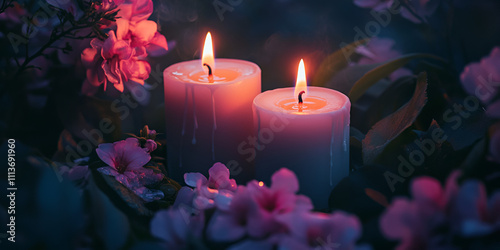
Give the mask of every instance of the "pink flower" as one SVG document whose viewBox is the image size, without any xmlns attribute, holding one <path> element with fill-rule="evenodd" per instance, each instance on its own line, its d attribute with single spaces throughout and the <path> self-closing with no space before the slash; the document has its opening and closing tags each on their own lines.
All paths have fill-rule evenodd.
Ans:
<svg viewBox="0 0 500 250">
<path fill-rule="evenodd" d="M 199 173 L 186 173 L 184 176 L 185 181 L 188 186 L 195 187 L 195 191 L 197 195 L 194 200 L 195 207 L 199 209 L 205 209 L 213 207 L 215 205 L 222 209 L 227 209 L 232 198 L 233 192 L 236 191 L 237 187 L 235 180 L 230 178 L 230 173 L 228 168 L 223 163 L 215 163 L 209 170 L 209 179 Z"/>
<path fill-rule="evenodd" d="M 75 163 L 75 165 L 71 167 L 65 166 L 66 165 L 61 166 L 59 170 L 59 174 L 64 178 L 74 182 L 80 187 L 84 187 L 87 183 L 88 177 L 90 176 L 90 172 L 88 166 L 89 157 L 83 157 L 85 158 L 76 159 L 74 163 Z"/>
<path fill-rule="evenodd" d="M 280 249 L 342 249 L 355 249 L 357 240 L 361 234 L 361 225 L 357 217 L 346 214 L 342 212 L 336 212 L 332 214 L 304 212 L 298 212 L 296 213 L 289 213 L 280 217 L 280 221 L 287 225 L 290 233 L 279 240 Z"/>
<path fill-rule="evenodd" d="M 157 144 L 154 140 L 148 139 L 147 140 L 144 146 L 144 149 L 146 149 L 146 152 L 150 153 L 151 152 L 155 150 L 156 150 L 157 146 Z"/>
<path fill-rule="evenodd" d="M 109 166 L 99 168 L 98 171 L 104 174 L 114 176 L 115 179 L 133 191 L 142 198 L 147 201 L 163 198 L 163 194 L 161 191 L 144 189 L 144 185 L 150 184 L 161 181 L 164 175 L 155 173 L 152 169 L 142 167 L 150 161 L 151 157 L 144 149 L 140 147 L 139 142 L 136 138 L 129 138 L 125 140 L 111 143 L 100 144 L 96 150 L 97 153 L 100 159 Z"/>
<path fill-rule="evenodd" d="M 482 58 L 480 62 L 469 63 L 464 69 L 460 77 L 464 88 L 468 93 L 477 97 L 484 103 L 486 104 L 490 103 L 499 92 L 500 80 L 500 47 L 498 46 L 493 48 L 490 54 L 486 57 Z M 500 114 L 498 110 L 493 110 L 488 107 L 487 114 L 492 117 L 500 118 Z M 496 106 L 498 109 L 498 102 Z"/>
<path fill-rule="evenodd" d="M 106 91 L 106 85 L 108 81 L 113 83 L 114 87 L 122 93 L 124 89 L 124 82 L 133 81 L 144 85 L 144 80 L 148 78 L 151 71 L 150 65 L 147 61 L 143 60 L 136 56 L 135 51 L 130 46 L 130 41 L 120 40 L 116 38 L 114 31 L 109 31 L 109 37 L 103 42 L 97 39 L 92 39 L 91 44 L 92 48 L 85 49 L 82 53 L 82 61 L 87 70 L 87 82 L 95 87 L 103 84 Z"/>
<path fill-rule="evenodd" d="M 163 240 L 166 244 L 165 249 L 188 249 L 189 242 L 202 237 L 202 233 L 204 226 L 204 213 L 202 212 L 192 210 L 188 207 L 173 207 L 169 209 L 157 212 L 153 218 L 150 225 L 152 235 Z"/>
<path fill-rule="evenodd" d="M 286 231 L 286 225 L 278 220 L 279 216 L 296 211 L 307 211 L 312 209 L 312 204 L 308 197 L 295 194 L 299 188 L 297 179 L 294 173 L 287 169 L 282 168 L 272 176 L 272 183 L 270 188 L 264 186 L 262 182 L 252 181 L 248 183 L 247 187 L 240 186 L 234 195 L 229 207 L 226 211 L 217 211 L 214 215 L 209 224 L 207 233 L 209 238 L 216 241 L 231 241 L 242 237 L 246 234 L 255 238 L 260 238 L 268 236 L 271 234 Z"/>
<path fill-rule="evenodd" d="M 124 19 L 134 24 L 148 19 L 153 11 L 153 4 L 152 0 L 119 0 L 119 2 L 115 1 L 117 8 L 121 10 L 118 15 L 120 19 Z"/>
<path fill-rule="evenodd" d="M 401 240 L 397 249 L 407 249 L 412 248 L 425 249 L 442 248 L 446 246 L 453 247 L 452 238 L 457 237 L 472 237 L 489 234 L 500 228 L 500 218 L 495 211 L 500 210 L 500 194 L 494 195 L 488 204 L 484 187 L 479 181 L 469 180 L 459 187 L 456 180 L 460 173 L 458 171 L 451 174 L 447 181 L 444 190 L 436 179 L 428 177 L 421 177 L 414 180 L 411 187 L 413 200 L 402 198 L 395 199 L 391 205 L 381 217 L 380 224 L 382 232 L 390 239 Z"/>
<path fill-rule="evenodd" d="M 359 46 L 355 51 L 363 56 L 358 62 L 359 65 L 372 64 L 385 62 L 389 60 L 395 59 L 401 56 L 401 53 L 391 48 L 395 45 L 395 41 L 391 39 L 385 38 L 372 38 L 367 44 L 363 46 Z M 409 76 L 413 74 L 409 69 L 403 68 L 399 68 L 390 75 L 389 77 L 391 81 L 397 80 L 399 78 L 405 76 Z"/>
<path fill-rule="evenodd" d="M 135 49 L 137 56 L 146 56 L 144 55 L 159 56 L 164 55 L 168 49 L 168 45 L 166 40 L 164 36 L 157 32 L 157 24 L 153 21 L 147 20 L 143 20 L 136 22 L 123 18 L 121 18 L 116 21 L 117 27 L 117 39 L 130 40 L 131 46 Z"/>
</svg>

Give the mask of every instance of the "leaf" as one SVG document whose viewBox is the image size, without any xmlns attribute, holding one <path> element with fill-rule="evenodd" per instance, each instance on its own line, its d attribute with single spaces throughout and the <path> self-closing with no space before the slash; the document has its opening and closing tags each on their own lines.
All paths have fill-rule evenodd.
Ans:
<svg viewBox="0 0 500 250">
<path fill-rule="evenodd" d="M 373 67 L 374 68 L 364 74 L 360 79 L 356 81 L 350 90 L 349 94 L 348 94 L 352 103 L 356 102 L 364 93 L 367 89 L 380 80 L 386 77 L 390 74 L 396 70 L 409 62 L 414 59 L 419 58 L 432 58 L 438 60 L 445 61 L 439 57 L 429 54 L 408 54 L 392 60 L 390 61 L 377 64 L 372 64 Z"/>
<path fill-rule="evenodd" d="M 314 86 L 323 86 L 335 75 L 341 70 L 347 66 L 349 62 L 349 56 L 354 53 L 357 47 L 361 45 L 366 44 L 370 39 L 368 38 L 366 39 L 359 40 L 347 45 L 339 50 L 335 51 L 324 59 L 320 65 L 313 79 L 312 84 Z"/>
<path fill-rule="evenodd" d="M 427 74 L 424 72 L 418 76 L 415 92 L 409 102 L 392 114 L 376 123 L 368 133 L 362 142 L 363 148 L 363 160 L 365 164 L 370 164 L 374 162 L 377 157 L 381 154 L 389 143 L 410 126 L 411 126 L 425 105 L 427 100 L 426 92 L 427 84 Z"/>
</svg>

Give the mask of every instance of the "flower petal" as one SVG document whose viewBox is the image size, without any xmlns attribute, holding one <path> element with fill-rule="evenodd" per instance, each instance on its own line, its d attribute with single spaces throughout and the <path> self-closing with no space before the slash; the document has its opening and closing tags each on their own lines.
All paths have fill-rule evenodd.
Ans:
<svg viewBox="0 0 500 250">
<path fill-rule="evenodd" d="M 299 185 L 298 180 L 294 172 L 291 171 L 285 168 L 281 168 L 281 169 L 274 173 L 271 178 L 271 189 L 276 190 L 285 190 L 292 193 L 296 193 L 299 189 Z"/>
<path fill-rule="evenodd" d="M 157 31 L 154 36 L 149 42 L 148 46 L 146 47 L 148 55 L 154 57 L 158 56 L 162 56 L 166 54 L 168 50 L 168 44 L 165 37 Z"/>
<path fill-rule="evenodd" d="M 96 150 L 96 152 L 100 159 L 109 166 L 110 166 L 116 169 L 114 159 L 116 152 L 114 151 L 114 147 L 112 143 L 102 143 L 104 144 L 100 144 Z"/>
<path fill-rule="evenodd" d="M 203 184 L 207 182 L 207 178 L 205 176 L 200 173 L 194 172 L 196 173 L 185 173 L 184 176 L 185 184 L 191 187 L 196 187 L 199 180 L 201 180 Z"/>
<path fill-rule="evenodd" d="M 237 223 L 232 216 L 224 212 L 216 211 L 212 217 L 207 227 L 207 235 L 210 240 L 222 242 L 226 241 L 233 241 L 242 238 L 245 234 L 245 228 Z"/>
</svg>

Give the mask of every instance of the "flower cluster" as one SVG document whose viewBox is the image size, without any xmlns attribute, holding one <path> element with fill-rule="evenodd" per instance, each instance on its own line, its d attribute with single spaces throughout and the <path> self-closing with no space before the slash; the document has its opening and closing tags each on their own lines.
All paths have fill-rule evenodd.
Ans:
<svg viewBox="0 0 500 250">
<path fill-rule="evenodd" d="M 485 236 L 500 231 L 500 217 L 498 213 L 500 209 L 500 192 L 495 192 L 488 202 L 485 188 L 481 182 L 474 180 L 466 180 L 460 187 L 457 183 L 457 178 L 461 173 L 457 171 L 450 175 L 443 189 L 438 180 L 428 177 L 421 177 L 414 180 L 411 187 L 412 201 L 405 198 L 396 198 L 380 219 L 381 230 L 389 239 L 398 239 L 400 243 L 397 249 L 450 249 L 457 237 L 469 238 Z"/>
<path fill-rule="evenodd" d="M 185 175 L 186 184 L 194 188 L 183 187 L 179 192 L 176 202 L 170 209 L 158 212 L 151 223 L 152 234 L 165 241 L 169 249 L 180 249 L 188 246 L 193 239 L 201 240 L 204 229 L 208 240 L 214 244 L 237 242 L 231 249 L 269 249 L 276 247 L 283 249 L 314 249 L 318 247 L 340 247 L 344 249 L 353 249 L 360 235 L 361 227 L 358 218 L 341 212 L 328 214 L 311 211 L 313 207 L 309 198 L 305 196 L 296 194 L 299 189 L 298 181 L 294 173 L 287 169 L 281 169 L 272 176 L 272 182 L 270 187 L 265 186 L 263 182 L 253 180 L 246 185 L 237 186 L 234 180 L 229 178 L 229 170 L 222 163 L 216 163 L 209 171 L 209 179 L 199 173 L 189 173 Z M 210 208 L 214 211 L 205 226 L 206 213 Z"/>
<path fill-rule="evenodd" d="M 109 31 L 107 33 L 108 37 L 103 41 L 96 38 L 91 41 L 91 47 L 84 50 L 81 55 L 82 61 L 87 70 L 86 71 L 87 78 L 84 84 L 83 89 L 86 94 L 93 93 L 99 86 L 104 85 L 104 90 L 108 89 L 106 84 L 111 83 L 118 91 L 123 92 L 126 84 L 129 82 L 134 82 L 143 85 L 145 80 L 149 77 L 151 70 L 150 63 L 145 59 L 149 56 L 159 56 L 165 54 L 168 48 L 165 37 L 157 31 L 157 25 L 155 22 L 148 20 L 153 11 L 153 4 L 152 0 L 106 0 L 100 5 L 95 6 L 103 11 L 108 11 L 112 9 L 117 9 L 118 13 L 116 22 L 105 25 L 102 28 Z"/>
<path fill-rule="evenodd" d="M 128 139 L 112 143 L 108 143 L 100 144 L 96 150 L 97 154 L 102 161 L 108 165 L 97 169 L 101 173 L 107 175 L 114 176 L 116 180 L 131 190 L 147 202 L 150 202 L 164 197 L 164 194 L 160 191 L 147 188 L 146 186 L 152 184 L 160 182 L 164 177 L 164 175 L 160 173 L 156 173 L 153 169 L 144 167 L 151 159 L 150 152 L 156 148 L 156 144 L 153 146 L 149 144 L 144 147 L 140 147 L 140 141 L 136 138 L 126 138 Z"/>
<path fill-rule="evenodd" d="M 500 100 L 496 98 L 500 92 L 500 47 L 498 46 L 493 48 L 490 54 L 479 61 L 481 62 L 474 62 L 467 65 L 464 69 L 460 76 L 462 84 L 466 92 L 478 98 L 482 103 L 486 105 L 486 115 L 491 118 L 496 119 L 500 119 Z M 494 131 L 490 139 L 490 159 L 495 162 L 500 163 L 500 130 L 496 129 L 492 129 L 497 131 Z M 498 127 L 498 123 L 497 126 L 492 127 Z"/>
</svg>

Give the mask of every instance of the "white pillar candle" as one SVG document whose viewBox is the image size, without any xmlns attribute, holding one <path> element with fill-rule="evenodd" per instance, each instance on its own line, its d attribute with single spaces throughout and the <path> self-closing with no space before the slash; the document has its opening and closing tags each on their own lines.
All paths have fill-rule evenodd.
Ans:
<svg viewBox="0 0 500 250">
<path fill-rule="evenodd" d="M 184 172 L 200 172 L 206 175 L 209 168 L 216 162 L 225 163 L 231 171 L 234 179 L 246 181 L 254 177 L 253 162 L 247 161 L 238 151 L 238 145 L 253 133 L 252 114 L 252 101 L 261 91 L 261 70 L 256 64 L 247 61 L 232 59 L 214 59 L 212 50 L 210 35 L 208 33 L 202 60 L 195 60 L 178 63 L 167 68 L 164 72 L 165 103 L 166 119 L 167 158 L 169 175 L 176 180 L 182 182 Z M 212 74 L 209 76 L 209 67 Z"/>
<path fill-rule="evenodd" d="M 347 96 L 335 90 L 317 87 L 307 87 L 303 61 L 300 62 L 296 88 L 283 88 L 264 92 L 258 95 L 254 100 L 253 104 L 255 131 L 258 141 L 255 146 L 257 154 L 255 166 L 257 179 L 268 182 L 271 175 L 280 168 L 285 167 L 295 172 L 298 177 L 300 188 L 299 192 L 310 197 L 316 208 L 327 208 L 329 195 L 334 186 L 343 178 L 349 175 L 349 138 L 350 102 Z M 299 105 L 299 94 L 304 102 Z"/>
</svg>

